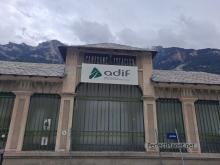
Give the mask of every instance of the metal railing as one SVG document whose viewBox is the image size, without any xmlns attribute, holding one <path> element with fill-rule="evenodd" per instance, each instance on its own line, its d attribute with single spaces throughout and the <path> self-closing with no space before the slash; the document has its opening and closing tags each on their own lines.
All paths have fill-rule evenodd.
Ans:
<svg viewBox="0 0 220 165">
<path fill-rule="evenodd" d="M 220 153 L 220 104 L 218 100 L 199 100 L 195 102 L 196 114 L 196 116 L 198 127 L 200 141 L 201 151 L 207 153 Z"/>
<path fill-rule="evenodd" d="M 136 57 L 134 56 L 129 56 L 117 55 L 101 54 L 90 53 L 86 53 L 84 56 L 83 62 L 87 63 L 98 64 L 102 64 L 119 65 L 132 66 L 136 65 Z"/>
<path fill-rule="evenodd" d="M 177 140 L 169 139 L 167 139 L 167 133 L 174 132 L 175 132 L 175 129 L 177 129 L 179 136 L 180 143 L 181 142 L 186 142 L 184 126 L 181 102 L 177 99 L 172 99 L 160 98 L 156 100 L 157 110 L 157 115 L 158 133 L 158 137 L 159 143 L 177 143 Z M 179 152 L 179 149 L 160 149 L 161 152 Z M 186 149 L 183 149 L 182 152 L 186 152 Z"/>
<path fill-rule="evenodd" d="M 2 165 L 3 162 L 4 150 L 1 150 L 0 148 L 0 165 Z"/>
<path fill-rule="evenodd" d="M 23 146 L 23 150 L 53 150 L 56 148 L 55 147 L 57 128 L 60 100 L 60 96 L 51 94 L 34 94 L 31 98 L 30 103 L 25 132 Z"/>
<path fill-rule="evenodd" d="M 12 93 L 10 93 L 0 92 L 0 165 L 2 164 L 3 160 L 4 150 L 6 143 L 9 129 L 9 125 L 11 120 L 11 116 L 14 103 L 15 95 Z"/>
<path fill-rule="evenodd" d="M 53 150 L 55 149 L 56 137 L 57 131 L 39 131 L 33 130 L 31 131 L 27 131 L 26 130 L 24 140 L 25 138 L 25 143 L 23 145 L 23 150 Z"/>
<path fill-rule="evenodd" d="M 91 84 L 83 83 L 78 86 L 76 93 L 77 93 L 74 104 L 74 110 L 72 128 L 72 150 L 77 151 L 144 151 L 144 142 L 145 144 L 144 131 L 143 106 L 141 98 L 142 95 L 139 88 L 135 86 L 106 84 Z"/>
<path fill-rule="evenodd" d="M 143 144 L 144 138 L 144 132 L 130 132 L 110 131 L 72 131 L 73 141 L 72 146 L 72 150 L 75 151 L 144 151 L 145 149 Z"/>
<path fill-rule="evenodd" d="M 202 151 L 203 152 L 218 153 L 220 153 L 220 134 L 216 134 L 210 133 L 202 134 L 201 132 L 200 137 L 200 144 Z"/>
<path fill-rule="evenodd" d="M 2 129 L 4 128 L 0 129 L 0 150 L 3 149 L 4 149 L 6 142 L 9 129 L 7 128 Z"/>
</svg>

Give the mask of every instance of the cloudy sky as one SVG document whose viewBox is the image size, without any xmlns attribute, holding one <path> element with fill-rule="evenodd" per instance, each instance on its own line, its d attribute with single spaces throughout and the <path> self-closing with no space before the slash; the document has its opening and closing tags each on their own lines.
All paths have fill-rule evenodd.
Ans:
<svg viewBox="0 0 220 165">
<path fill-rule="evenodd" d="M 166 47 L 175 46 L 187 48 L 204 48 L 208 47 L 215 48 L 220 48 L 220 0 L 0 0 L 0 16 L 1 20 L 0 27 L 0 44 L 5 44 L 9 42 L 13 42 L 20 43 L 24 42 L 28 44 L 34 45 L 47 40 L 56 39 L 67 44 L 78 44 L 104 42 L 113 42 L 130 45 L 149 48 L 153 46 L 160 45 Z"/>
</svg>

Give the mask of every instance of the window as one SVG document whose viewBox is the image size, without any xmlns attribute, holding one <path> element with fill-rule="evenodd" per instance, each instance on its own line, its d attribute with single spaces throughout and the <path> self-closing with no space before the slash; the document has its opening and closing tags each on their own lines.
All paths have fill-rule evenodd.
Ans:
<svg viewBox="0 0 220 165">
<path fill-rule="evenodd" d="M 58 115 L 60 102 L 60 98 L 58 95 L 46 94 L 33 94 L 35 95 L 31 96 L 30 104 L 27 121 L 24 139 L 23 150 L 54 150 L 55 148 L 56 137 L 57 129 Z"/>
<path fill-rule="evenodd" d="M 0 149 L 3 149 L 5 146 L 9 129 L 10 122 L 11 120 L 11 116 L 13 108 L 14 103 L 15 95 L 11 93 L 0 93 Z"/>
<path fill-rule="evenodd" d="M 72 150 L 77 151 L 81 150 L 86 151 L 144 151 L 144 127 L 143 110 L 143 106 L 141 98 L 141 93 L 138 87 L 134 86 L 124 85 L 94 84 L 89 84 L 83 83 L 78 86 L 76 93 L 77 95 L 75 102 L 73 119 L 72 132 Z"/>
<path fill-rule="evenodd" d="M 200 140 L 201 151 L 204 152 L 216 153 L 220 153 L 220 106 L 219 101 L 205 100 L 198 100 L 195 104 L 197 121 Z"/>
<path fill-rule="evenodd" d="M 160 143 L 177 143 L 177 140 L 167 139 L 167 133 L 174 133 L 176 128 L 177 130 L 179 137 L 180 142 L 186 142 L 185 137 L 184 125 L 182 111 L 182 107 L 181 102 L 177 99 L 157 99 L 156 102 L 157 113 L 158 133 L 158 138 Z M 161 149 L 161 151 L 168 152 L 179 152 L 179 149 Z"/>
<path fill-rule="evenodd" d="M 136 65 L 136 58 L 135 56 L 119 55 L 100 54 L 90 53 L 85 53 L 83 62 L 87 63 L 98 64 L 102 64 L 119 65 L 132 66 Z"/>
</svg>

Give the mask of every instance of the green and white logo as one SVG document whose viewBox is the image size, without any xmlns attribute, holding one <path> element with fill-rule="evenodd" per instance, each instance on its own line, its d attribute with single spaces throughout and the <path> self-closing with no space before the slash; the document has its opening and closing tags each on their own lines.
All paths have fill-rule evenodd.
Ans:
<svg viewBox="0 0 220 165">
<path fill-rule="evenodd" d="M 94 67 L 91 72 L 89 76 L 89 79 L 97 78 L 102 76 L 101 72 L 95 67 Z"/>
<path fill-rule="evenodd" d="M 134 85 L 138 85 L 138 71 L 136 66 L 128 66 L 110 65 L 94 64 L 90 64 L 82 63 L 81 76 L 81 82 L 91 83 L 95 83 L 114 84 L 123 84 Z"/>
</svg>

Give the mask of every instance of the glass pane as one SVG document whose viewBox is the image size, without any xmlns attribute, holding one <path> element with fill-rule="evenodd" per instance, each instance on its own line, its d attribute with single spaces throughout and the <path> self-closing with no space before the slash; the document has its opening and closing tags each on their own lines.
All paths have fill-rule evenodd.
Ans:
<svg viewBox="0 0 220 165">
<path fill-rule="evenodd" d="M 81 84 L 78 89 L 77 92 L 78 97 L 76 99 L 75 104 L 73 121 L 72 146 L 72 150 L 85 150 L 104 151 L 102 150 L 110 151 L 108 150 L 117 151 L 121 150 L 127 151 L 131 150 L 138 151 L 138 150 L 143 151 L 144 149 L 144 137 L 143 114 L 143 106 L 139 96 L 141 96 L 140 92 L 138 88 L 136 88 L 138 94 L 134 95 L 135 101 L 130 100 L 131 92 L 134 91 L 132 86 L 113 85 L 93 84 Z M 121 91 L 126 91 L 126 95 Z M 121 88 L 124 88 L 128 90 L 122 90 Z"/>
<path fill-rule="evenodd" d="M 167 139 L 167 133 L 174 133 L 176 128 L 177 130 L 180 142 L 186 142 L 185 135 L 183 119 L 181 103 L 179 100 L 175 99 L 157 99 L 156 102 L 157 109 L 157 113 L 158 133 L 158 138 L 160 143 L 177 143 L 177 140 Z M 166 152 L 179 152 L 179 150 L 177 149 L 161 149 L 161 151 Z"/>
<path fill-rule="evenodd" d="M 24 139 L 23 150 L 54 150 L 55 146 L 56 136 L 57 127 L 58 115 L 60 101 L 60 97 L 58 95 L 42 94 L 36 94 L 31 97 L 31 98 L 26 127 Z"/>
<path fill-rule="evenodd" d="M 10 122 L 11 120 L 11 116 L 13 108 L 14 102 L 15 97 L 14 94 L 10 93 L 0 93 L 0 149 L 3 149 L 5 146 L 9 129 Z"/>
<path fill-rule="evenodd" d="M 219 153 L 220 151 L 220 106 L 219 101 L 207 100 L 199 100 L 195 103 L 197 119 L 199 135 L 200 139 L 200 144 L 202 152 Z"/>
</svg>

